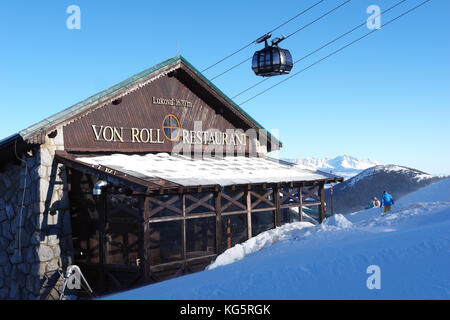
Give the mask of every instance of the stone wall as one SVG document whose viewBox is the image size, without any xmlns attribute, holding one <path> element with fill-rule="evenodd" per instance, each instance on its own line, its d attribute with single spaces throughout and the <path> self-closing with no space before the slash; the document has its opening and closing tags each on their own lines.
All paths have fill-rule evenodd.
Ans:
<svg viewBox="0 0 450 320">
<path fill-rule="evenodd" d="M 58 127 L 57 134 L 54 138 L 46 138 L 46 143 L 21 157 L 21 164 L 9 164 L 0 175 L 0 299 L 44 299 L 57 297 L 57 292 L 52 288 L 61 284 L 61 279 L 58 272 L 63 270 L 73 261 L 70 219 L 65 168 L 54 161 L 55 150 L 63 150 L 63 138 L 62 129 Z"/>
</svg>

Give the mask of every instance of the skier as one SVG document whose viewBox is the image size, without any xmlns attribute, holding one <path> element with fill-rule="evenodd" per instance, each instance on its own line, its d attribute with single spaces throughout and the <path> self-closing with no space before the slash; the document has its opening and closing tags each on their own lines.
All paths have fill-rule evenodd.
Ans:
<svg viewBox="0 0 450 320">
<path fill-rule="evenodd" d="M 373 202 L 373 207 L 381 207 L 381 203 L 380 200 L 377 199 L 377 197 L 374 197 Z"/>
<path fill-rule="evenodd" d="M 381 200 L 381 206 L 384 206 L 384 213 L 389 212 L 391 208 L 391 204 L 392 206 L 394 203 L 394 201 L 391 195 L 386 191 L 384 191 Z"/>
<path fill-rule="evenodd" d="M 377 197 L 374 197 L 373 199 L 369 201 L 368 209 L 379 207 L 381 206 L 381 204 L 379 200 L 378 201 Z"/>
</svg>

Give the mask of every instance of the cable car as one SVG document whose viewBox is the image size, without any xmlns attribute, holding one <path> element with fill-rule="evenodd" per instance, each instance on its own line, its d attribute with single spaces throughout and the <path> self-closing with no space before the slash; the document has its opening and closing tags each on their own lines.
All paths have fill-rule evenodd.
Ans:
<svg viewBox="0 0 450 320">
<path fill-rule="evenodd" d="M 256 40 L 256 43 L 260 43 L 264 41 L 265 45 L 265 48 L 254 53 L 252 61 L 252 68 L 256 75 L 266 77 L 276 76 L 278 75 L 289 74 L 293 66 L 293 62 L 292 57 L 288 49 L 279 48 L 278 44 L 286 38 L 285 36 L 275 38 L 269 46 L 268 40 L 271 36 L 271 33 L 269 33 Z"/>
</svg>

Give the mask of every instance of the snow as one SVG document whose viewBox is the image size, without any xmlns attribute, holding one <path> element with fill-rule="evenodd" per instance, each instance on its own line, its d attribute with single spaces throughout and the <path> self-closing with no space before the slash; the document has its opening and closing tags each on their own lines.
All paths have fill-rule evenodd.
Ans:
<svg viewBox="0 0 450 320">
<path fill-rule="evenodd" d="M 295 163 L 301 168 L 312 170 L 318 170 L 326 172 L 332 171 L 336 175 L 344 177 L 346 180 L 358 174 L 364 170 L 381 164 L 379 162 L 371 159 L 358 159 L 354 157 L 346 155 L 342 156 L 338 156 L 334 158 L 315 158 L 309 157 L 301 159 L 300 158 L 294 159 L 289 160 Z"/>
<path fill-rule="evenodd" d="M 241 244 L 238 244 L 227 250 L 222 254 L 211 264 L 205 269 L 211 270 L 217 267 L 229 264 L 237 261 L 252 253 L 259 251 L 266 247 L 278 242 L 294 238 L 301 234 L 303 228 L 314 226 L 314 225 L 308 222 L 297 222 L 295 223 L 287 224 L 283 226 L 264 232 L 256 236 Z"/>
<path fill-rule="evenodd" d="M 388 173 L 397 172 L 401 172 L 407 174 L 411 174 L 414 176 L 411 178 L 417 182 L 423 181 L 422 180 L 434 178 L 434 176 L 422 172 L 417 170 L 401 166 L 395 165 L 379 165 L 368 169 L 355 176 L 349 180 L 347 185 L 343 189 L 348 187 L 352 187 L 359 181 L 373 175 L 382 171 Z"/>
<path fill-rule="evenodd" d="M 170 155 L 166 153 L 157 154 L 135 155 L 116 154 L 96 157 L 81 157 L 76 160 L 93 165 L 103 165 L 139 178 L 157 177 L 186 186 L 209 185 L 219 184 L 223 186 L 236 184 L 259 183 L 273 183 L 291 181 L 309 181 L 328 178 L 332 175 L 303 169 L 274 160 L 262 158 L 239 156 L 235 157 L 213 158 L 193 159 L 189 157 L 178 155 Z"/>
<path fill-rule="evenodd" d="M 446 179 L 419 190 L 396 202 L 392 211 L 382 218 L 379 207 L 347 215 L 336 215 L 327 219 L 323 224 L 315 226 L 307 223 L 292 223 L 263 233 L 224 252 L 204 271 L 110 296 L 106 299 L 386 299 L 450 299 L 450 293 L 450 180 Z M 380 266 L 381 289 L 369 290 L 366 284 L 369 276 L 367 270 L 370 265 Z"/>
</svg>

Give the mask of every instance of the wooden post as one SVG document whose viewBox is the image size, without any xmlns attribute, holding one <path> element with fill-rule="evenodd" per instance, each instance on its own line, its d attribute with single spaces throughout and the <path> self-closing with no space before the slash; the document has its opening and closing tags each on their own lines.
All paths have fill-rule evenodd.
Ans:
<svg viewBox="0 0 450 320">
<path fill-rule="evenodd" d="M 182 224 L 182 259 L 185 260 L 186 260 L 186 198 L 184 193 L 182 196 L 182 213 L 183 217 Z"/>
<path fill-rule="evenodd" d="M 281 226 L 281 217 L 280 198 L 280 187 L 281 186 L 277 185 L 273 188 L 273 193 L 275 209 L 275 216 L 274 218 L 275 222 L 275 226 Z"/>
<path fill-rule="evenodd" d="M 320 199 L 320 203 L 319 218 L 319 223 L 322 223 L 325 218 L 325 194 L 324 183 L 321 183 L 318 190 L 319 195 Z"/>
<path fill-rule="evenodd" d="M 251 192 L 249 189 L 247 192 L 247 215 L 248 233 L 248 238 L 249 240 L 252 236 L 252 227 L 251 210 Z"/>
<path fill-rule="evenodd" d="M 104 189 L 101 195 L 97 196 L 97 207 L 99 215 L 99 259 L 100 275 L 99 279 L 101 291 L 106 292 L 106 273 L 105 269 L 106 259 L 106 245 L 105 241 L 106 233 L 106 201 L 107 201 L 105 193 L 107 192 Z"/>
<path fill-rule="evenodd" d="M 143 282 L 147 282 L 150 278 L 150 269 L 149 260 L 150 262 L 149 251 L 150 240 L 149 223 L 150 212 L 149 205 L 149 197 L 145 197 L 144 203 L 144 207 L 141 212 L 139 224 L 139 266 L 141 271 L 142 277 Z"/>
<path fill-rule="evenodd" d="M 222 192 L 220 191 L 215 193 L 214 198 L 215 196 L 215 202 L 216 222 L 216 253 L 219 254 L 222 252 L 221 247 L 222 237 L 222 233 L 221 208 L 221 200 Z"/>
<path fill-rule="evenodd" d="M 303 188 L 301 185 L 299 188 L 299 220 L 300 222 L 303 221 L 302 213 L 303 199 L 302 192 L 303 194 Z"/>
</svg>

